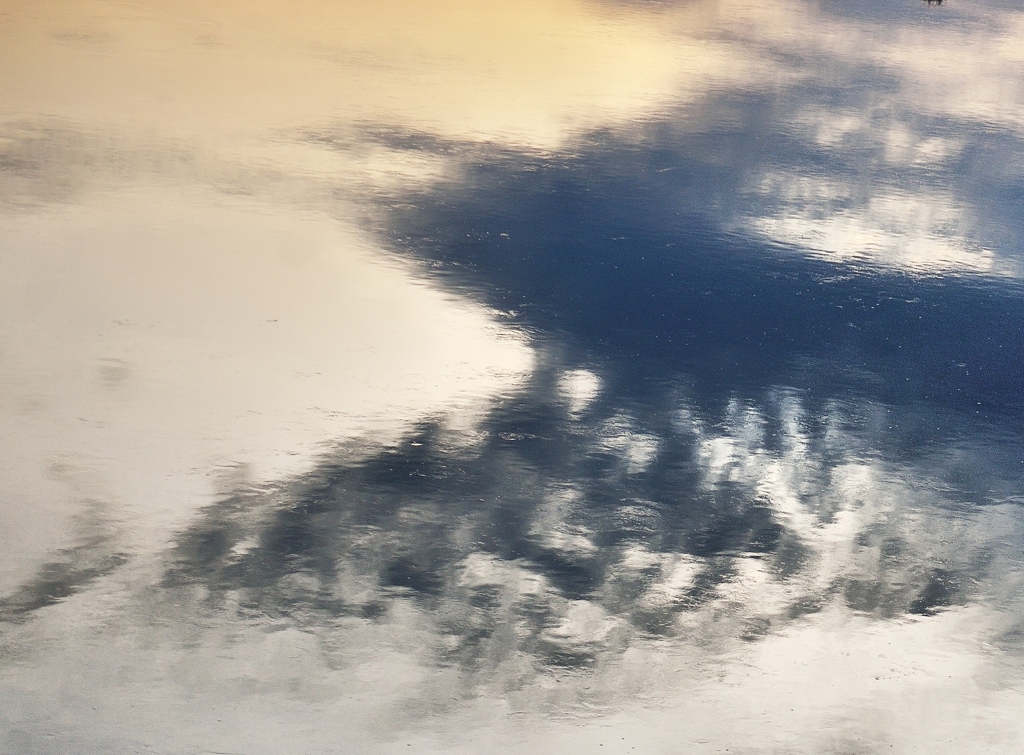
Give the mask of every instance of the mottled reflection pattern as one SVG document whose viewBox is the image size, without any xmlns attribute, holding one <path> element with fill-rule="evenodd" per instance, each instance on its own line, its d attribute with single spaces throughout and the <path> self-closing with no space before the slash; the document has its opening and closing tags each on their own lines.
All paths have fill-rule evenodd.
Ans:
<svg viewBox="0 0 1024 755">
<path fill-rule="evenodd" d="M 880 1 L 375 0 L 15 0 L 0 10 L 0 752 L 19 755 L 118 753 L 611 753 L 788 755 L 1024 752 L 1024 92 L 1024 12 L 1008 0 Z"/>
<path fill-rule="evenodd" d="M 601 394 L 595 373 L 549 364 L 535 374 L 528 389 L 508 400 L 471 433 L 448 430 L 442 420 L 424 424 L 391 448 L 344 450 L 325 459 L 312 474 L 266 490 L 241 491 L 209 508 L 179 539 L 161 586 L 210 611 L 294 621 L 298 626 L 344 626 L 351 621 L 389 622 L 393 611 L 413 610 L 434 633 L 431 649 L 439 663 L 456 664 L 474 672 L 503 673 L 506 684 L 549 667 L 588 667 L 640 640 L 671 636 L 711 644 L 733 637 L 751 641 L 836 601 L 879 618 L 931 614 L 992 592 L 991 564 L 1014 555 L 1004 538 L 1019 535 L 1020 517 L 1001 506 L 979 509 L 969 500 L 987 493 L 978 486 L 1004 482 L 977 475 L 966 448 L 952 465 L 948 446 L 934 459 L 923 449 L 909 449 L 904 461 L 887 460 L 880 445 L 883 431 L 899 420 L 921 423 L 921 418 L 832 401 L 810 410 L 798 394 L 768 390 L 757 403 L 734 398 L 717 407 L 699 407 L 681 391 L 668 392 L 654 405 L 624 405 L 622 396 Z"/>
</svg>

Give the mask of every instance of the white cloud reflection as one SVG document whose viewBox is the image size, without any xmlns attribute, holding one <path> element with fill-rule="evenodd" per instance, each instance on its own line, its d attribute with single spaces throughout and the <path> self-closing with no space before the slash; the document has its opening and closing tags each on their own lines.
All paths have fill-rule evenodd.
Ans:
<svg viewBox="0 0 1024 755">
<path fill-rule="evenodd" d="M 693 402 L 672 407 L 673 433 L 650 427 L 626 407 L 601 413 L 610 392 L 595 370 L 567 370 L 554 380 L 551 392 L 579 446 L 553 471 L 506 447 L 487 428 L 490 410 L 535 371 L 531 344 L 484 308 L 427 287 L 352 218 L 379 196 L 458 180 L 463 142 L 571 156 L 579 135 L 680 114 L 679 130 L 709 128 L 700 114 L 717 96 L 772 92 L 797 103 L 786 123 L 768 123 L 804 148 L 850 163 L 872 152 L 871 170 L 812 173 L 771 154 L 746 180 L 745 229 L 838 262 L 868 263 L 921 273 L 1017 274 L 1016 251 L 985 243 L 976 200 L 946 170 L 988 131 L 1024 138 L 1024 14 L 985 7 L 960 25 L 904 26 L 828 13 L 803 3 L 689 3 L 641 8 L 568 1 L 489 3 L 23 3 L 7 8 L 0 35 L 0 117 L 5 122 L 0 343 L 1 585 L 24 612 L 2 626 L 0 747 L 14 752 L 1020 752 L 1020 676 L 991 650 L 1014 626 L 1020 516 L 1006 502 L 967 512 L 935 480 L 941 462 L 888 459 L 849 416 L 873 407 L 821 410 L 829 434 L 810 433 L 805 411 L 785 390 L 762 405 L 734 399 L 722 419 Z M 288 483 L 316 486 L 326 443 L 368 437 L 364 459 L 435 416 L 454 416 L 471 443 L 444 445 L 443 455 L 493 464 L 471 503 L 447 519 L 439 501 L 399 497 L 399 514 L 385 524 L 316 521 L 332 541 L 317 569 L 259 571 Z M 724 544 L 661 542 L 669 515 L 645 485 L 673 458 L 692 477 L 681 477 L 679 503 L 692 517 L 685 525 Z M 164 545 L 178 533 L 199 577 L 178 585 Z M 256 490 L 241 514 L 222 501 L 201 513 L 214 494 Z M 66 599 L 33 603 L 32 589 L 70 584 Z M 384 484 L 352 506 L 385 512 Z M 445 144 L 408 150 L 391 141 L 428 136 Z M 385 569 L 406 559 L 411 571 L 382 584 Z M 436 592 L 434 603 L 418 603 L 414 577 Z M 205 535 L 238 536 L 220 556 Z M 836 96 L 834 107 L 815 106 L 814 86 Z M 884 82 L 883 95 L 864 94 L 860 81 Z M 739 534 L 712 526 L 736 514 Z M 537 439 L 509 431 L 507 447 Z M 227 565 L 215 578 L 202 571 L 211 561 Z M 921 114 L 951 126 L 934 134 Z"/>
<path fill-rule="evenodd" d="M 970 212 L 951 192 L 928 191 L 911 193 L 896 189 L 868 190 L 866 197 L 855 188 L 824 177 L 776 174 L 763 178 L 759 191 L 778 212 L 748 219 L 749 230 L 832 261 L 876 265 L 924 275 L 951 273 L 1017 275 L 1018 267 L 970 238 L 966 230 L 975 225 Z"/>
<path fill-rule="evenodd" d="M 951 163 L 962 156 L 969 141 L 975 148 L 993 133 L 1011 134 L 1015 142 L 1024 137 L 1024 65 L 1017 50 L 1024 48 L 1020 13 L 984 6 L 956 9 L 958 23 L 892 24 L 865 16 L 835 17 L 794 5 L 779 3 L 738 12 L 750 19 L 743 32 L 747 44 L 766 47 L 786 67 L 792 55 L 805 56 L 796 93 L 779 92 L 782 99 L 794 102 L 795 114 L 778 128 L 804 141 L 811 153 L 832 160 L 832 167 L 813 175 L 774 156 L 768 174 L 749 179 L 760 208 L 749 212 L 744 227 L 773 239 L 839 263 L 864 263 L 921 274 L 1021 275 L 1018 250 L 987 243 L 979 200 L 957 183 Z M 830 107 L 801 100 L 800 87 L 829 92 Z M 864 76 L 876 82 L 874 89 L 862 86 Z M 1007 169 L 1019 177 L 1019 167 Z"/>
<path fill-rule="evenodd" d="M 86 501 L 109 501 L 136 541 L 122 546 L 130 550 L 162 544 L 222 485 L 235 483 L 236 469 L 255 483 L 307 468 L 325 445 L 368 434 L 380 440 L 399 436 L 412 423 L 437 412 L 456 412 L 470 428 L 493 397 L 516 386 L 533 367 L 527 341 L 494 321 L 486 309 L 422 286 L 411 269 L 378 260 L 374 243 L 355 227 L 274 212 L 262 203 L 207 193 L 136 189 L 90 196 L 87 205 L 39 211 L 9 220 L 0 234 L 2 336 L 4 392 L 0 444 L 4 450 L 2 584 L 8 590 L 34 571 L 46 552 L 78 537 L 68 518 Z M 54 476 L 54 465 L 82 470 L 73 475 Z"/>
<path fill-rule="evenodd" d="M 580 134 L 607 128 L 627 133 L 639 123 L 669 116 L 681 130 L 708 128 L 703 115 L 718 97 L 771 93 L 787 106 L 766 129 L 804 139 L 808 147 L 857 162 L 866 146 L 876 150 L 877 167 L 849 180 L 858 188 L 842 208 L 793 196 L 787 205 L 774 196 L 749 211 L 745 228 L 838 262 L 862 261 L 921 273 L 1018 274 L 1016 251 L 987 242 L 970 192 L 951 185 L 948 164 L 972 141 L 1000 131 L 1024 139 L 1023 14 L 996 6 L 917 8 L 907 24 L 856 13 L 837 14 L 799 2 L 621 5 L 566 1 L 475 4 L 458 0 L 428 6 L 403 0 L 374 3 L 216 3 L 186 11 L 173 2 L 156 2 L 142 9 L 91 0 L 73 4 L 50 2 L 10 10 L 0 57 L 5 96 L 0 116 L 11 127 L 45 118 L 88 133 L 113 134 L 114 150 L 127 155 L 166 147 L 170 140 L 252 169 L 338 183 L 352 197 L 443 182 L 459 175 L 460 155 L 396 148 L 366 135 L 380 129 L 455 141 L 572 154 Z M 750 175 L 747 185 L 814 180 L 777 155 L 766 176 Z M 934 213 L 940 206 L 964 222 L 951 227 Z M 921 179 L 908 188 L 902 170 L 921 172 Z M 91 153 L 90 165 L 107 159 Z"/>
<path fill-rule="evenodd" d="M 966 511 L 934 482 L 937 470 L 927 458 L 901 463 L 879 458 L 857 417 L 864 407 L 832 407 L 822 416 L 828 432 L 811 432 L 803 401 L 782 391 L 762 405 L 736 399 L 717 422 L 692 403 L 684 406 L 691 421 L 662 443 L 694 449 L 694 472 L 706 494 L 753 502 L 781 527 L 786 545 L 695 555 L 656 544 L 671 528 L 643 529 L 600 553 L 610 561 L 596 589 L 584 598 L 564 594 L 560 575 L 529 556 L 505 557 L 479 545 L 463 518 L 439 518 L 425 502 L 396 499 L 409 529 L 388 532 L 369 526 L 339 528 L 330 574 L 298 569 L 263 587 L 262 599 L 244 582 L 193 584 L 158 592 L 122 572 L 100 580 L 92 589 L 38 612 L 32 624 L 4 629 L 10 662 L 0 675 L 4 698 L 20 701 L 4 744 L 32 753 L 42 738 L 83 751 L 127 752 L 152 742 L 174 752 L 195 745 L 272 753 L 285 741 L 304 751 L 332 751 L 340 742 L 364 752 L 421 751 L 429 752 L 522 751 L 584 752 L 598 745 L 648 752 L 694 751 L 816 752 L 855 747 L 870 751 L 959 753 L 966 738 L 989 753 L 1014 753 L 1022 744 L 1019 677 L 993 649 L 1005 645 L 1019 595 L 1004 607 L 968 598 L 1007 590 L 1021 570 L 985 567 L 1020 538 L 1020 512 L 1004 504 Z M 559 482 L 555 466 L 545 500 L 529 515 L 532 539 L 568 558 L 592 558 L 593 548 L 566 548 L 551 534 L 581 525 L 600 535 L 635 520 L 653 501 L 620 501 L 611 520 L 592 496 L 615 481 L 598 479 L 588 494 Z M 461 544 L 436 601 L 418 601 L 414 590 L 383 586 L 359 553 L 373 553 L 398 536 L 402 557 L 415 560 L 444 545 L 444 531 L 417 532 L 443 522 Z M 316 607 L 325 591 L 360 604 L 386 606 L 374 619 Z M 267 545 L 266 517 L 277 505 L 271 497 L 255 508 L 238 536 Z M 358 481 L 351 479 L 338 506 L 364 507 Z M 58 700 L 67 717 L 57 729 L 38 717 Z M 941 572 L 960 597 L 936 593 L 927 570 Z M 476 448 L 463 458 L 468 470 L 496 463 Z M 516 445 L 496 439 L 505 467 L 514 465 Z M 389 505 L 385 488 L 366 511 Z M 479 521 L 481 534 L 503 520 Z M 589 431 L 600 438 L 606 429 L 598 422 Z M 487 516 L 470 506 L 467 517 Z"/>
<path fill-rule="evenodd" d="M 601 387 L 601 382 L 597 375 L 589 370 L 577 369 L 565 371 L 559 382 L 559 392 L 568 403 L 570 415 L 580 415 L 598 397 Z"/>
</svg>

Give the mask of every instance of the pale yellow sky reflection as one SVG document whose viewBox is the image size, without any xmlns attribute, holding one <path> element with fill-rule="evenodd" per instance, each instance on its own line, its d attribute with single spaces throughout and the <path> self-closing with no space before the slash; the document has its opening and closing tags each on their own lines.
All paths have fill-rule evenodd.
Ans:
<svg viewBox="0 0 1024 755">
<path fill-rule="evenodd" d="M 462 139 L 494 140 L 546 149 L 558 148 L 575 129 L 632 121 L 678 99 L 684 92 L 707 90 L 706 78 L 743 78 L 748 63 L 725 45 L 674 34 L 659 12 L 624 9 L 572 0 L 448 0 L 430 3 L 407 0 L 320 2 L 315 0 L 205 3 L 162 0 L 133 4 L 88 0 L 63 3 L 52 0 L 9 9 L 0 39 L 0 66 L 7 116 L 48 114 L 103 127 L 203 138 L 265 136 L 269 130 L 332 124 L 380 123 Z M 703 25 L 698 13 L 690 29 Z"/>
</svg>

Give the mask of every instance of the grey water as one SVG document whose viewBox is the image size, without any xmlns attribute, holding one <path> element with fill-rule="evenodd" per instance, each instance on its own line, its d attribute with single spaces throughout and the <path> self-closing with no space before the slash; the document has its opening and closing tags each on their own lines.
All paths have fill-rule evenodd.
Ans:
<svg viewBox="0 0 1024 755">
<path fill-rule="evenodd" d="M 0 7 L 0 751 L 7 753 L 1019 753 L 1024 742 L 1024 11 L 1014 2 L 509 0 L 236 2 L 41 0 Z"/>
</svg>

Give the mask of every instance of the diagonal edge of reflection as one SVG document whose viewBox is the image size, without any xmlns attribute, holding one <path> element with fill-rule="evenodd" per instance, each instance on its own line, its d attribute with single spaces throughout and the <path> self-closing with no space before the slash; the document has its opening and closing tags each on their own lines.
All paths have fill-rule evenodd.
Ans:
<svg viewBox="0 0 1024 755">
<path fill-rule="evenodd" d="M 193 600 L 197 611 L 236 611 L 240 617 L 344 634 L 348 620 L 383 626 L 411 610 L 434 637 L 427 651 L 437 664 L 460 667 L 480 682 L 506 664 L 527 661 L 541 671 L 596 668 L 637 643 L 670 641 L 709 645 L 759 639 L 835 603 L 880 620 L 928 616 L 978 599 L 1003 534 L 986 509 L 958 504 L 964 495 L 932 484 L 933 468 L 881 460 L 869 420 L 837 402 L 810 418 L 800 394 L 775 388 L 757 401 L 735 398 L 723 409 L 703 407 L 675 390 L 662 398 L 676 410 L 632 405 L 607 390 L 588 391 L 585 402 L 566 391 L 584 368 L 547 360 L 527 388 L 494 409 L 470 435 L 450 430 L 443 416 L 417 427 L 395 446 L 332 452 L 310 473 L 262 490 L 240 490 L 207 509 L 176 541 L 161 582 L 162 599 Z"/>
</svg>

